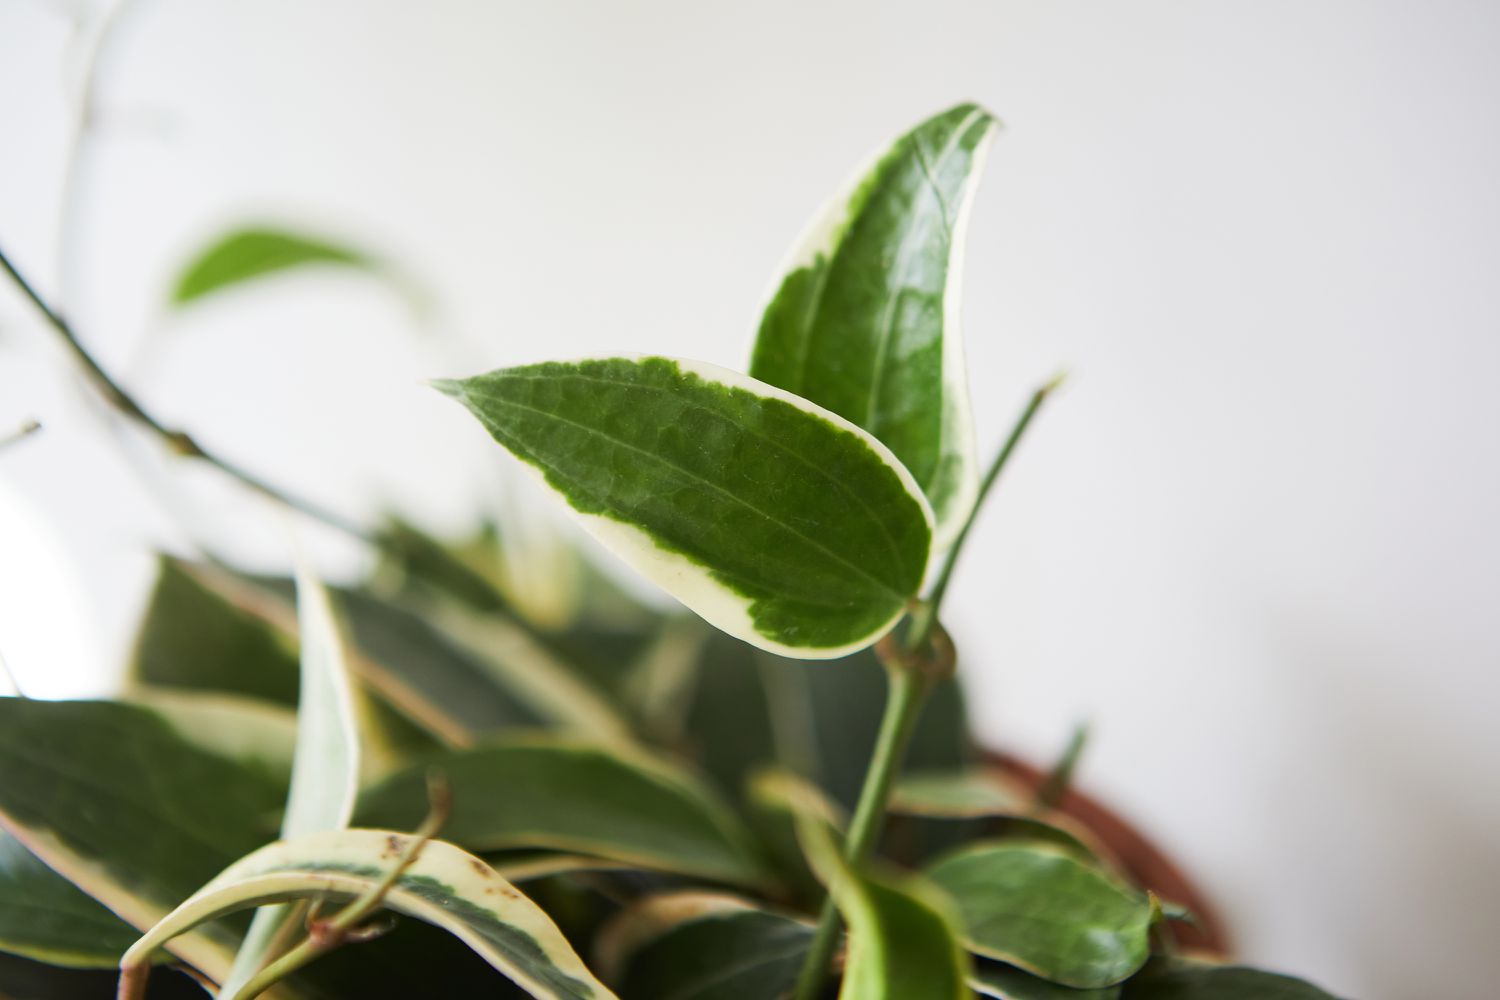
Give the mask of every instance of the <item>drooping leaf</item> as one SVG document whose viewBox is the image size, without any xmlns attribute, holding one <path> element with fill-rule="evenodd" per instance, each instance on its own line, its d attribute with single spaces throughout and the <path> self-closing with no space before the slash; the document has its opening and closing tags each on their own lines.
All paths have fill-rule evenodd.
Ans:
<svg viewBox="0 0 1500 1000">
<path fill-rule="evenodd" d="M 1332 995 L 1305 981 L 1288 976 L 1245 967 L 1204 965 L 1181 963 L 1165 964 L 1159 967 L 1154 963 L 1145 973 L 1126 982 L 1122 995 L 1123 1000 L 1335 1000 Z"/>
<path fill-rule="evenodd" d="M 792 989 L 814 930 L 803 922 L 738 901 L 695 892 L 649 897 L 621 912 L 598 940 L 602 951 L 608 942 L 616 947 L 612 960 L 621 970 L 617 977 L 622 1000 L 734 1000 L 783 997 Z"/>
<path fill-rule="evenodd" d="M 147 708 L 114 702 L 50 702 L 0 698 L 0 825 L 53 869 L 136 928 L 149 926 L 230 862 L 273 837 L 285 790 L 258 770 L 206 751 L 178 735 L 169 723 Z M 226 973 L 240 935 L 222 924 L 177 941 L 174 951 L 216 977 Z"/>
<path fill-rule="evenodd" d="M 289 784 L 296 742 L 297 721 L 295 712 L 283 706 L 253 698 L 203 691 L 148 688 L 134 688 L 124 701 L 146 708 L 170 726 L 177 736 L 209 753 L 230 758 L 241 766 L 257 771 L 268 781 L 284 788 Z"/>
<path fill-rule="evenodd" d="M 801 658 L 833 658 L 870 644 L 892 626 L 922 583 L 931 543 L 931 513 L 920 490 L 888 450 L 864 432 L 806 400 L 713 365 L 662 358 L 616 358 L 513 368 L 437 386 L 469 407 L 495 439 L 541 475 L 603 544 L 715 626 L 762 648 Z"/>
<path fill-rule="evenodd" d="M 879 875 L 847 863 L 810 788 L 798 795 L 793 787 L 789 800 L 797 810 L 798 834 L 812 868 L 824 882 L 848 927 L 848 948 L 839 1000 L 968 1000 L 966 981 L 970 963 L 959 943 L 959 928 L 946 900 L 919 878 Z"/>
<path fill-rule="evenodd" d="M 80 968 L 112 968 L 137 936 L 133 928 L 42 862 L 13 837 L 0 830 L 0 951 L 52 964 Z"/>
<path fill-rule="evenodd" d="M 297 741 L 281 835 L 285 841 L 313 833 L 345 829 L 353 813 L 361 770 L 361 734 L 357 722 L 355 681 L 349 673 L 342 641 L 326 590 L 300 556 L 297 567 L 297 596 L 300 651 L 300 693 L 297 716 Z M 252 979 L 267 960 L 283 925 L 294 916 L 290 906 L 282 905 L 258 909 L 221 993 L 231 996 Z"/>
<path fill-rule="evenodd" d="M 1077 989 L 1056 984 L 1011 966 L 992 961 L 981 960 L 976 962 L 969 984 L 979 996 L 1008 1000 L 1117 1000 L 1121 995 L 1121 987 L 1117 985 L 1096 989 Z"/>
<path fill-rule="evenodd" d="M 1152 908 L 1146 895 L 1122 885 L 1070 852 L 1051 845 L 998 841 L 973 844 L 948 855 L 928 868 L 928 876 L 952 896 L 962 914 L 966 945 L 977 954 L 1012 964 L 1056 983 L 1079 988 L 1099 988 L 1116 984 L 1140 969 L 1148 957 Z"/>
<path fill-rule="evenodd" d="M 645 867 L 737 883 L 758 883 L 763 873 L 733 815 L 699 781 L 641 752 L 541 737 L 514 737 L 494 744 L 434 757 L 377 785 L 363 796 L 358 814 L 360 826 L 414 827 L 426 810 L 426 769 L 436 766 L 452 786 L 454 805 L 443 835 L 474 852 L 514 848 L 546 848 L 629 862 Z"/>
<path fill-rule="evenodd" d="M 237 229 L 220 236 L 199 251 L 182 270 L 171 293 L 172 305 L 179 307 L 251 281 L 294 269 L 313 265 L 332 266 L 378 272 L 380 264 L 365 252 L 318 237 L 285 229 L 255 226 Z"/>
<path fill-rule="evenodd" d="M 997 121 L 982 108 L 965 104 L 939 114 L 899 138 L 889 150 L 821 210 L 795 246 L 761 322 L 750 374 L 820 404 L 876 435 L 908 467 L 928 496 L 936 515 L 939 547 L 947 545 L 967 514 L 977 493 L 976 457 L 958 316 L 964 235 L 972 196 Z"/>
<path fill-rule="evenodd" d="M 385 907 L 446 929 L 534 997 L 565 1000 L 610 1000 L 614 995 L 592 975 L 544 911 L 480 860 L 445 842 L 425 843 L 419 856 L 382 898 Z M 154 926 L 126 955 L 121 966 L 141 961 L 175 937 L 215 917 L 265 903 L 328 897 L 355 898 L 382 881 L 407 846 L 407 837 L 387 830 L 323 831 L 270 845 L 235 862 Z"/>
</svg>

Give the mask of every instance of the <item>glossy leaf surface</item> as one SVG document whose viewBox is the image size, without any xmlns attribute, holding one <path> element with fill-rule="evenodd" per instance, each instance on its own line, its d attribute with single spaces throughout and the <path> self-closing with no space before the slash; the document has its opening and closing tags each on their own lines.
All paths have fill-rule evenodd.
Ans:
<svg viewBox="0 0 1500 1000">
<path fill-rule="evenodd" d="M 964 234 L 972 196 L 988 145 L 998 125 L 993 117 L 976 105 L 960 105 L 924 122 L 905 135 L 822 210 L 798 242 L 760 324 L 750 374 L 820 404 L 869 431 L 890 447 L 921 484 L 936 512 L 940 543 L 945 545 L 972 505 L 977 489 L 976 457 L 958 318 Z"/>
<path fill-rule="evenodd" d="M 413 828 L 426 812 L 426 768 L 439 768 L 452 786 L 454 805 L 443 836 L 473 851 L 515 848 L 544 848 L 591 855 L 673 872 L 738 883 L 754 883 L 762 877 L 761 867 L 748 846 L 749 838 L 713 794 L 688 775 L 643 754 L 548 738 L 517 739 L 434 757 L 373 787 L 363 798 L 358 816 L 360 825 Z"/>
<path fill-rule="evenodd" d="M 250 281 L 310 265 L 327 265 L 368 270 L 376 268 L 376 262 L 363 252 L 318 237 L 277 228 L 247 227 L 227 233 L 203 248 L 184 268 L 171 293 L 172 304 L 181 306 Z"/>
<path fill-rule="evenodd" d="M 433 841 L 424 845 L 416 861 L 401 875 L 382 899 L 386 908 L 420 919 L 449 931 L 534 997 L 561 1000 L 608 1000 L 615 995 L 593 977 L 549 917 L 539 907 L 480 860 L 447 843 Z M 182 933 L 214 917 L 266 903 L 325 897 L 356 897 L 380 882 L 406 847 L 407 836 L 380 830 L 324 831 L 272 844 L 236 862 L 169 914 L 133 946 L 124 961 L 141 960 Z"/>
<path fill-rule="evenodd" d="M 470 408 L 496 440 L 541 475 L 603 544 L 718 628 L 754 644 L 790 656 L 827 659 L 870 644 L 892 626 L 923 581 L 931 540 L 931 512 L 911 477 L 886 448 L 859 429 L 806 401 L 723 368 L 662 358 L 618 358 L 517 367 L 438 386 Z"/>
<path fill-rule="evenodd" d="M 930 867 L 927 874 L 951 895 L 961 911 L 967 946 L 977 954 L 1009 963 L 1057 983 L 1080 988 L 1098 988 L 1118 983 L 1142 967 L 1148 956 L 1151 907 L 1145 895 L 1124 887 L 1072 853 L 1051 845 L 999 842 L 981 842 L 948 855 Z"/>
</svg>

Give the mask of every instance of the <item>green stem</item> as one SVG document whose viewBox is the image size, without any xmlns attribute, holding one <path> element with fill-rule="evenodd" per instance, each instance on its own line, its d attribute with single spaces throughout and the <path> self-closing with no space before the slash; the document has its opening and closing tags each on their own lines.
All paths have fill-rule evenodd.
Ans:
<svg viewBox="0 0 1500 1000">
<path fill-rule="evenodd" d="M 952 669 L 952 649 L 943 635 L 944 651 L 934 657 L 933 640 L 940 631 L 937 614 L 947 590 L 957 560 L 979 511 L 1043 401 L 1063 380 L 1059 375 L 1036 390 L 983 478 L 975 503 L 950 549 L 927 598 L 914 608 L 899 651 L 892 647 L 881 652 L 890 680 L 890 689 L 877 740 L 845 844 L 844 857 L 856 866 L 868 860 L 881 829 L 892 787 L 921 710 L 935 681 Z M 824 902 L 816 932 L 799 974 L 792 1000 L 816 1000 L 824 987 L 841 926 L 838 912 L 831 899 Z"/>
<path fill-rule="evenodd" d="M 87 377 L 109 404 L 128 419 L 146 428 L 162 439 L 173 453 L 200 460 L 218 469 L 258 493 L 354 537 L 372 544 L 378 544 L 378 539 L 350 520 L 321 506 L 276 487 L 201 446 L 185 432 L 169 427 L 151 413 L 109 375 L 81 342 L 69 323 L 41 297 L 34 287 L 17 269 L 1 249 L 0 265 L 58 334 Z"/>
<path fill-rule="evenodd" d="M 845 843 L 845 858 L 857 865 L 868 861 L 880 833 L 891 790 L 922 708 L 932 688 L 932 680 L 926 672 L 910 663 L 887 660 L 885 664 L 890 682 L 889 692 L 875 746 Z M 823 988 L 841 927 L 838 911 L 830 898 L 825 901 L 815 936 L 802 966 L 793 1000 L 814 1000 Z"/>
<path fill-rule="evenodd" d="M 908 650 L 919 650 L 925 647 L 938 620 L 937 615 L 949 585 L 955 565 L 979 512 L 1019 442 L 1045 400 L 1063 382 L 1063 375 L 1059 374 L 1034 391 L 1007 439 L 987 470 L 975 501 L 963 525 L 950 548 L 926 599 L 913 611 L 906 633 L 905 645 Z"/>
</svg>

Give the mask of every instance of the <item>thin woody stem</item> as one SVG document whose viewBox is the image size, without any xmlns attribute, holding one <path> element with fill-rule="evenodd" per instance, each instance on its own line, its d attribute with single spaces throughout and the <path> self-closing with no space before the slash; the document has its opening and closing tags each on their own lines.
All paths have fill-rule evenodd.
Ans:
<svg viewBox="0 0 1500 1000">
<path fill-rule="evenodd" d="M 88 379 L 108 404 L 128 419 L 148 429 L 162 440 L 173 453 L 204 462 L 237 480 L 249 489 L 367 543 L 378 545 L 380 539 L 352 521 L 315 503 L 271 484 L 234 463 L 203 447 L 184 431 L 170 427 L 145 408 L 139 401 L 113 379 L 81 342 L 69 323 L 41 296 L 33 285 L 23 276 L 4 252 L 0 249 L 0 268 L 6 272 L 59 336 Z"/>
<path fill-rule="evenodd" d="M 955 565 L 979 512 L 1012 454 L 1047 397 L 1059 387 L 1065 376 L 1059 374 L 1034 391 L 1005 442 L 987 470 L 975 501 L 963 525 L 948 552 L 936 579 L 927 596 L 912 614 L 906 633 L 905 645 L 908 650 L 920 650 L 925 646 L 937 622 L 938 612 L 950 583 Z"/>
</svg>

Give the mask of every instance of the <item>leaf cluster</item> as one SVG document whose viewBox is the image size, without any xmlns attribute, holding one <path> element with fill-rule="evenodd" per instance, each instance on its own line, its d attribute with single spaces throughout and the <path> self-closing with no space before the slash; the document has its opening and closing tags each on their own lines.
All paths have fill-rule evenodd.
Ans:
<svg viewBox="0 0 1500 1000">
<path fill-rule="evenodd" d="M 853 857 L 841 846 L 883 726 L 885 664 L 871 646 L 924 601 L 924 586 L 969 523 L 981 494 L 958 326 L 958 275 L 967 210 L 996 120 L 967 104 L 920 123 L 862 170 L 801 237 L 768 301 L 747 375 L 684 359 L 620 357 L 524 366 L 441 384 L 619 556 L 698 615 L 645 604 L 574 553 L 571 600 L 517 599 L 533 580 L 502 571 L 503 532 L 445 541 L 396 519 L 380 533 L 384 562 L 365 580 L 343 588 L 165 555 L 141 622 L 125 696 L 109 701 L 0 700 L 0 988 L 30 996 L 109 996 L 120 975 L 120 996 L 170 996 L 196 989 L 178 968 L 222 997 L 516 996 L 637 1000 L 780 1000 L 796 990 L 825 897 L 848 927 L 829 992 L 850 1000 L 998 997 L 1014 1000 L 1168 1000 L 1326 997 L 1309 984 L 1264 972 L 1184 959 L 1175 944 L 1184 913 L 1116 855 L 1107 837 L 1059 809 L 1069 768 L 1029 786 L 974 745 L 959 675 L 930 676 L 874 857 Z M 187 268 L 173 295 L 184 304 L 278 272 L 314 264 L 375 269 L 374 258 L 322 240 L 258 227 L 223 239 Z M 537 565 L 540 582 L 571 578 Z M 928 635 L 905 633 L 920 654 Z"/>
</svg>

